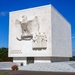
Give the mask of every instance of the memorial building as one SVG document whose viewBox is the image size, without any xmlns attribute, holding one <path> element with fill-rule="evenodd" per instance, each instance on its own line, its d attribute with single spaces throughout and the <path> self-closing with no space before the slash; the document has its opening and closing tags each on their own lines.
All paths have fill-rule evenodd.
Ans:
<svg viewBox="0 0 75 75">
<path fill-rule="evenodd" d="M 70 56 L 71 57 L 72 57 L 72 53 L 71 38 L 71 26 L 69 22 L 56 10 L 53 6 L 49 4 L 49 5 L 40 6 L 32 8 L 22 10 L 14 11 L 10 12 L 9 15 L 9 48 L 8 55 L 9 57 L 13 57 L 13 62 L 19 63 L 19 65 L 26 65 L 32 63 L 46 63 L 62 61 L 68 61 Z"/>
</svg>

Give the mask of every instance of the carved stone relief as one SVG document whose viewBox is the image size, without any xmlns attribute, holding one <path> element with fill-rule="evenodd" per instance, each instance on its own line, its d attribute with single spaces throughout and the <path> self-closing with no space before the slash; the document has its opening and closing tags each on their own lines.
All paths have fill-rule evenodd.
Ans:
<svg viewBox="0 0 75 75">
<path fill-rule="evenodd" d="M 32 49 L 35 50 L 43 50 L 41 49 L 45 50 L 47 47 L 47 35 L 45 33 L 39 32 L 40 26 L 38 19 L 38 17 L 36 16 L 31 20 L 27 20 L 27 18 L 24 14 L 22 17 L 23 18 L 22 21 L 17 20 L 16 19 L 15 24 L 20 26 L 21 28 L 21 33 L 20 38 L 18 37 L 15 38 L 19 41 L 23 41 L 22 40 L 26 41 L 29 40 L 27 41 L 32 40 Z M 37 30 L 37 34 L 36 32 Z M 34 35 L 33 33 L 34 31 Z M 42 34 L 41 35 L 41 33 L 42 33 Z"/>
<path fill-rule="evenodd" d="M 27 17 L 24 15 L 21 17 L 23 18 L 22 21 L 16 20 L 16 22 L 14 23 L 22 25 L 21 26 L 22 36 L 21 34 L 21 39 L 20 39 L 17 37 L 16 36 L 17 40 L 21 41 L 24 40 L 31 40 L 33 37 L 32 30 L 33 32 L 34 27 L 37 27 L 38 32 L 39 30 L 39 26 L 38 17 L 36 16 L 31 20 L 27 21 Z"/>
<path fill-rule="evenodd" d="M 33 50 L 43 50 L 41 49 L 45 50 L 47 47 L 47 35 L 46 37 L 45 33 L 41 34 L 39 32 L 38 36 L 37 34 L 33 40 Z"/>
</svg>

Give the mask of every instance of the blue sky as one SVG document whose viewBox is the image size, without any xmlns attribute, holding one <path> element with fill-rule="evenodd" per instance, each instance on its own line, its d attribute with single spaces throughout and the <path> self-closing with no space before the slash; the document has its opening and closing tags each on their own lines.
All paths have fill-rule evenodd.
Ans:
<svg viewBox="0 0 75 75">
<path fill-rule="evenodd" d="M 10 11 L 21 10 L 23 9 L 35 7 L 44 5 L 51 4 L 66 18 L 71 24 L 72 30 L 72 49 L 75 50 L 75 0 L 0 0 L 0 47 L 8 47 L 8 39 L 9 25 L 9 13 Z"/>
</svg>

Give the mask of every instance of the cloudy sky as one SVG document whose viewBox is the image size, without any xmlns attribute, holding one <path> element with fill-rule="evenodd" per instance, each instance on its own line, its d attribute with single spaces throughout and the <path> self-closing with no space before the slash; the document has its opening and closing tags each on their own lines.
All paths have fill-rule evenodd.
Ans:
<svg viewBox="0 0 75 75">
<path fill-rule="evenodd" d="M 8 38 L 9 34 L 8 36 L 9 32 L 9 12 L 17 10 L 20 10 L 30 8 L 44 5 L 51 4 L 66 18 L 71 24 L 72 30 L 72 50 L 75 50 L 75 0 L 0 0 L 0 48 L 3 47 L 8 47 Z"/>
</svg>

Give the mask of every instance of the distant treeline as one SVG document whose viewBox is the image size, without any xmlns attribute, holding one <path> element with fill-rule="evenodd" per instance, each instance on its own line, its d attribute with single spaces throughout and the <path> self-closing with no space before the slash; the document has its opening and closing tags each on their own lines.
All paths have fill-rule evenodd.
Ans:
<svg viewBox="0 0 75 75">
<path fill-rule="evenodd" d="M 75 56 L 74 56 L 70 58 L 70 61 L 75 61 Z"/>
<path fill-rule="evenodd" d="M 1 48 L 0 49 L 0 62 L 6 61 L 4 62 L 10 61 L 14 60 L 12 59 L 14 58 L 8 57 L 8 48 L 3 48 L 5 47 Z"/>
</svg>

